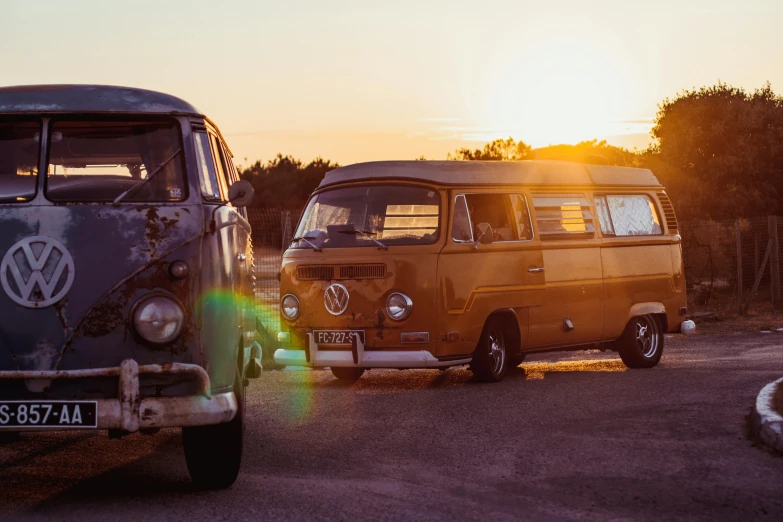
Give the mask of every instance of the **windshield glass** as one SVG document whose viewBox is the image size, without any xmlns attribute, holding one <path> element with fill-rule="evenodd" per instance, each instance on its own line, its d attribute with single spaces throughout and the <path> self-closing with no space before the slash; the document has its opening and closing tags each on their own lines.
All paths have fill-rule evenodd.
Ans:
<svg viewBox="0 0 783 522">
<path fill-rule="evenodd" d="M 30 201 L 36 194 L 36 179 L 38 171 L 38 161 L 41 124 L 36 121 L 12 120 L 0 120 L 0 203 L 8 203 Z"/>
<path fill-rule="evenodd" d="M 155 173 L 151 180 L 122 198 L 122 202 L 162 202 L 183 200 L 186 194 L 179 128 L 174 120 L 159 121 L 130 120 L 118 121 L 85 121 L 63 120 L 53 122 L 50 127 L 50 144 L 46 191 L 47 198 L 54 201 L 112 201 L 150 174 Z"/>
<path fill-rule="evenodd" d="M 296 238 L 306 238 L 320 248 L 364 246 L 379 246 L 373 239 L 382 242 L 385 246 L 427 244 L 437 241 L 439 227 L 440 199 L 437 191 L 428 188 L 394 185 L 372 186 L 335 189 L 320 193 L 310 199 L 296 234 Z M 293 241 L 292 246 L 296 248 L 313 248 L 305 241 Z"/>
</svg>

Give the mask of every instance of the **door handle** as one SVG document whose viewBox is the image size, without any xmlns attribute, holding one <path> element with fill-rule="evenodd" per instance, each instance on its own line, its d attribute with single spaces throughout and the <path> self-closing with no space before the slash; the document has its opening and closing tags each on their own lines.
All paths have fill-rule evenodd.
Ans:
<svg viewBox="0 0 783 522">
<path fill-rule="evenodd" d="M 545 269 L 544 267 L 532 267 L 534 268 L 529 268 L 528 271 L 530 273 L 542 273 L 546 270 Z"/>
</svg>

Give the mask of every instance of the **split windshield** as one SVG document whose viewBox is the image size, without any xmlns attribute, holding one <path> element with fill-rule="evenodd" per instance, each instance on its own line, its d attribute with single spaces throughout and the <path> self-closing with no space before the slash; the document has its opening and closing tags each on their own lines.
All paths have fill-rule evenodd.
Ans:
<svg viewBox="0 0 783 522">
<path fill-rule="evenodd" d="M 292 245 L 295 248 L 326 248 L 368 246 L 379 247 L 378 241 L 386 246 L 428 244 L 437 241 L 439 227 L 440 199 L 437 191 L 427 188 L 397 185 L 372 185 L 374 186 L 342 188 L 321 192 L 309 200 Z"/>
<path fill-rule="evenodd" d="M 183 157 L 178 125 L 174 120 L 132 120 L 90 121 L 70 120 L 54 120 L 50 126 L 49 162 L 47 170 L 46 197 L 53 201 L 84 201 L 163 202 L 184 200 L 186 191 L 183 164 Z"/>
</svg>

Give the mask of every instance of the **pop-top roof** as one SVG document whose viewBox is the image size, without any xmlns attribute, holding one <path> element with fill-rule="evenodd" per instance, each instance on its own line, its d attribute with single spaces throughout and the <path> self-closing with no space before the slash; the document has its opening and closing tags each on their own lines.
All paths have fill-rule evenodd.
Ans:
<svg viewBox="0 0 783 522">
<path fill-rule="evenodd" d="M 167 94 L 142 89 L 113 86 L 87 85 L 32 85 L 22 86 L 0 87 L 0 114 L 16 113 L 67 113 L 76 112 L 178 114 L 199 115 L 203 114 L 186 101 Z"/>
<path fill-rule="evenodd" d="M 339 168 L 328 172 L 318 188 L 345 182 L 387 180 L 385 179 L 420 181 L 446 185 L 531 185 L 554 186 L 600 186 L 607 187 L 620 186 L 662 187 L 653 173 L 646 169 L 573 163 L 569 162 L 536 160 L 529 161 L 391 161 L 360 163 Z"/>
</svg>

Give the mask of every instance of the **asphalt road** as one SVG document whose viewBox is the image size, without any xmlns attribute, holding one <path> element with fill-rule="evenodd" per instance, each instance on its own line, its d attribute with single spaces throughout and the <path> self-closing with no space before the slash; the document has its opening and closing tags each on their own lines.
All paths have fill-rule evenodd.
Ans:
<svg viewBox="0 0 783 522">
<path fill-rule="evenodd" d="M 501 384 L 472 383 L 469 371 L 370 371 L 354 386 L 340 385 L 328 371 L 267 372 L 250 386 L 248 440 L 242 476 L 229 491 L 197 492 L 191 487 L 176 430 L 112 440 L 97 432 L 28 434 L 19 441 L 0 445 L 0 518 L 107 520 L 423 519 L 774 520 L 783 520 L 783 458 L 755 445 L 746 437 L 746 417 L 758 391 L 768 382 L 783 375 L 783 333 L 668 338 L 662 363 L 653 370 L 626 370 L 615 354 L 589 353 L 537 356 L 517 369 Z"/>
</svg>

